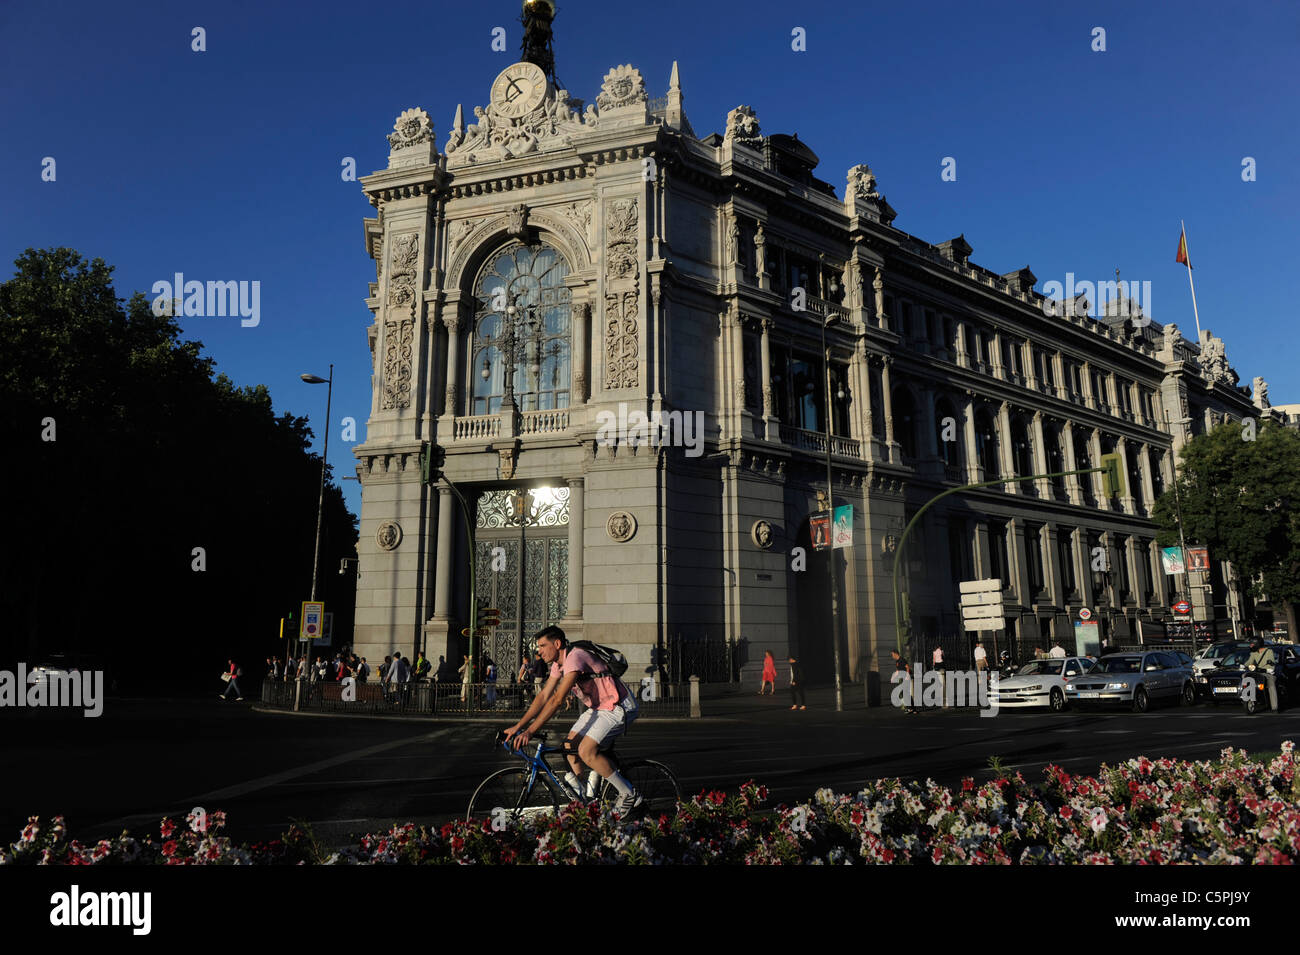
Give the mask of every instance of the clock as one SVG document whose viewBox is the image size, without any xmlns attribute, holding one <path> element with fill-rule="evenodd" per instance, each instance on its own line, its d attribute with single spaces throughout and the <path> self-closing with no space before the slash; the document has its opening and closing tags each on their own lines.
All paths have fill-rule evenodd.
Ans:
<svg viewBox="0 0 1300 955">
<path fill-rule="evenodd" d="M 532 111 L 540 105 L 547 91 L 548 81 L 542 69 L 535 64 L 520 62 L 507 67 L 495 80 L 491 89 L 491 101 L 496 113 L 506 118 L 517 119 Z"/>
</svg>

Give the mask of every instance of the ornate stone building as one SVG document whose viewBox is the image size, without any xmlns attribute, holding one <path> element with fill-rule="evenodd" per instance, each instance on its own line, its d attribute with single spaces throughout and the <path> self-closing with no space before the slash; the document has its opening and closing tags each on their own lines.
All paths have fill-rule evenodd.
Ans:
<svg viewBox="0 0 1300 955">
<path fill-rule="evenodd" d="M 831 674 L 828 552 L 810 548 L 809 521 L 826 486 L 826 441 L 831 443 L 835 505 L 853 505 L 853 546 L 833 551 L 845 678 L 886 667 L 895 640 L 890 575 L 896 542 L 911 514 L 941 490 L 994 477 L 1095 467 L 1104 453 L 1121 454 L 1128 485 L 1121 499 L 1104 500 L 1099 475 L 1041 480 L 965 492 L 934 508 L 908 548 L 904 567 L 918 633 L 957 637 L 956 580 L 1002 577 L 1010 637 L 1023 645 L 1073 638 L 1070 622 L 1081 606 L 1093 607 L 1121 641 L 1141 620 L 1162 620 L 1172 599 L 1148 515 L 1184 440 L 1221 420 L 1258 413 L 1213 336 L 1193 343 L 1112 300 L 1101 318 L 1049 316 L 1029 267 L 1001 275 L 975 264 L 964 236 L 933 245 L 901 231 L 868 166 L 849 168 L 843 194 L 813 175 L 819 159 L 796 135 L 765 134 L 748 105 L 730 111 L 723 132 L 698 137 L 686 116 L 676 64 L 665 96 L 652 98 L 636 68 L 613 67 L 586 109 L 532 63 L 515 63 L 500 74 L 468 126 L 460 106 L 440 152 L 426 111 L 410 108 L 397 119 L 387 168 L 361 180 L 378 216 L 365 221 L 365 244 L 377 267 L 370 291 L 373 400 L 366 441 L 355 449 L 363 494 L 355 647 L 375 659 L 396 646 L 460 661 L 472 576 L 480 603 L 503 611 L 489 651 L 509 671 L 525 639 L 547 623 L 622 649 L 638 671 L 680 635 L 742 640 L 748 668 L 760 665 L 764 649 L 800 655 L 814 678 Z M 631 410 L 667 417 L 703 413 L 703 449 L 656 442 L 630 428 L 610 439 L 599 422 Z M 1194 595 L 1199 617 L 1226 618 L 1238 610 L 1220 566 Z M 442 450 L 449 484 L 423 485 L 419 457 L 426 442 Z"/>
</svg>

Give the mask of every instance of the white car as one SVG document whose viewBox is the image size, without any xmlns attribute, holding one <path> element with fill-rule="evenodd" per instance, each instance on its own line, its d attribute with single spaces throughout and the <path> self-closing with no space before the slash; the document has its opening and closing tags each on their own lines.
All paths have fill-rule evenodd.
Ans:
<svg viewBox="0 0 1300 955">
<path fill-rule="evenodd" d="M 1094 661 L 1085 657 L 1074 657 L 1038 659 L 1022 665 L 1014 675 L 999 682 L 996 690 L 990 688 L 989 702 L 1000 707 L 1048 707 L 1058 712 L 1066 708 L 1067 702 L 1065 692 L 1066 681 L 1085 674 L 1093 666 Z"/>
</svg>

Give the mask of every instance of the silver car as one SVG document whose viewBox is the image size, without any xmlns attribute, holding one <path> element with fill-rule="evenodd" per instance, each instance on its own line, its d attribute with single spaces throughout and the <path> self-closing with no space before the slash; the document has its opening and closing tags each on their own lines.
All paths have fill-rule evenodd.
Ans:
<svg viewBox="0 0 1300 955">
<path fill-rule="evenodd" d="M 1085 657 L 1052 658 L 1048 657 L 1025 663 L 1013 676 L 999 680 L 996 690 L 990 689 L 989 696 L 990 702 L 1000 707 L 1048 707 L 1057 712 L 1064 710 L 1066 705 L 1064 686 L 1068 681 L 1086 673 L 1095 662 Z"/>
<path fill-rule="evenodd" d="M 1069 703 L 1113 703 L 1130 704 L 1136 712 L 1146 712 L 1155 700 L 1179 700 L 1188 705 L 1194 705 L 1196 698 L 1191 668 L 1185 665 L 1172 653 L 1165 651 L 1110 654 L 1100 659 L 1088 673 L 1066 683 L 1065 692 Z"/>
</svg>

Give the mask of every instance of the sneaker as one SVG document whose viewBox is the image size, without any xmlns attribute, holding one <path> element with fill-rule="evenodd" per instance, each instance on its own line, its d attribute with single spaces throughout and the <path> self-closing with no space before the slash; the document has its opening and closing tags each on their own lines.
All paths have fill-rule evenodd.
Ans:
<svg viewBox="0 0 1300 955">
<path fill-rule="evenodd" d="M 621 817 L 625 817 L 631 812 L 642 805 L 643 800 L 641 795 L 638 791 L 634 790 L 626 795 L 621 795 L 617 800 L 614 806 L 614 811 L 618 813 Z"/>
<path fill-rule="evenodd" d="M 236 701 L 242 701 L 245 699 L 241 696 L 236 698 Z"/>
</svg>

